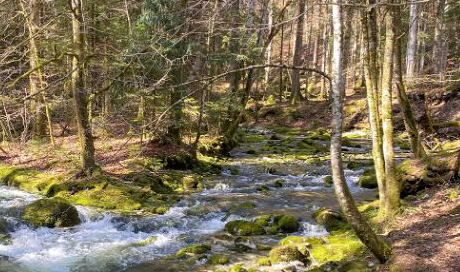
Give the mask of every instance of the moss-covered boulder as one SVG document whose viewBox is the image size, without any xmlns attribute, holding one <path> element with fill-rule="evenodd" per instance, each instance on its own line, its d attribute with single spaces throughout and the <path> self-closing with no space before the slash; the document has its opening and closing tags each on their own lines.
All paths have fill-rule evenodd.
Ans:
<svg viewBox="0 0 460 272">
<path fill-rule="evenodd" d="M 341 213 L 328 209 L 321 208 L 313 214 L 313 217 L 317 223 L 325 227 L 328 232 L 329 230 L 329 232 L 343 229 L 347 227 L 347 222 Z"/>
<path fill-rule="evenodd" d="M 266 233 L 263 227 L 253 222 L 246 221 L 242 220 L 236 220 L 228 222 L 225 226 L 225 231 L 226 231 L 231 234 L 235 235 L 246 236 L 258 235 L 262 235 Z"/>
<path fill-rule="evenodd" d="M 207 259 L 207 263 L 211 265 L 224 265 L 229 263 L 229 256 L 221 254 L 216 254 L 211 256 Z"/>
<path fill-rule="evenodd" d="M 176 258 L 182 258 L 195 255 L 204 254 L 211 250 L 211 246 L 210 246 L 206 244 L 199 244 L 195 245 L 192 245 L 178 250 L 175 255 Z"/>
<path fill-rule="evenodd" d="M 59 198 L 50 198 L 48 199 L 41 199 L 34 202 L 30 204 L 26 207 L 22 216 L 23 219 L 37 227 L 48 227 L 52 228 L 57 227 L 69 227 L 77 225 L 81 222 L 76 208 L 63 199 Z"/>
<path fill-rule="evenodd" d="M 198 178 L 194 175 L 188 175 L 182 178 L 182 183 L 183 187 L 185 190 L 189 190 L 196 189 L 200 187 L 200 182 L 199 178 Z"/>
<path fill-rule="evenodd" d="M 363 188 L 373 189 L 378 187 L 378 185 L 375 170 L 376 169 L 372 168 L 365 171 L 359 178 L 358 182 L 358 186 L 362 187 Z"/>
<path fill-rule="evenodd" d="M 298 221 L 294 216 L 289 215 L 285 215 L 279 219 L 276 223 L 279 231 L 285 233 L 290 233 L 298 231 L 300 225 Z"/>
<path fill-rule="evenodd" d="M 269 254 L 269 256 L 271 264 L 286 263 L 294 261 L 299 261 L 305 264 L 306 265 L 310 264 L 310 258 L 300 252 L 297 247 L 293 246 L 279 246 L 281 247 L 276 247 L 271 250 Z"/>
<path fill-rule="evenodd" d="M 401 197 L 403 198 L 409 195 L 415 195 L 420 191 L 446 182 L 447 181 L 455 181 L 455 178 L 460 175 L 460 169 L 459 165 L 458 152 L 450 153 L 434 155 L 429 156 L 423 159 L 409 159 L 404 161 L 397 166 L 398 179 L 401 184 Z"/>
<path fill-rule="evenodd" d="M 262 257 L 263 258 L 259 258 L 257 261 L 258 265 L 261 266 L 271 266 L 271 263 L 270 258 L 266 257 Z"/>
<path fill-rule="evenodd" d="M 268 227 L 272 222 L 272 215 L 261 215 L 263 216 L 259 216 L 254 219 L 253 222 L 263 227 Z"/>
<path fill-rule="evenodd" d="M 280 232 L 283 233 L 291 233 L 296 231 L 300 228 L 300 224 L 297 218 L 293 217 L 295 216 L 281 214 L 275 215 L 270 214 L 268 215 L 264 215 L 256 217 L 253 222 L 258 225 L 266 228 L 266 233 L 270 235 L 276 234 Z"/>
<path fill-rule="evenodd" d="M 247 270 L 242 266 L 244 265 L 239 264 L 235 264 L 237 265 L 232 266 L 229 271 L 232 272 L 247 272 Z"/>
</svg>

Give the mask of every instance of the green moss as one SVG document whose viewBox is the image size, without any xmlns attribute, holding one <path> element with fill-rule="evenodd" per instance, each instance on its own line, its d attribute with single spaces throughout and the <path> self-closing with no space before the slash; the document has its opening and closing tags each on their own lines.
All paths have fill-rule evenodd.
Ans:
<svg viewBox="0 0 460 272">
<path fill-rule="evenodd" d="M 176 258 L 182 258 L 191 255 L 203 254 L 206 253 L 211 250 L 211 246 L 204 244 L 199 244 L 195 245 L 192 245 L 178 250 L 175 255 Z"/>
<path fill-rule="evenodd" d="M 332 176 L 329 175 L 329 176 L 324 177 L 323 182 L 326 187 L 332 187 L 333 183 L 333 179 Z"/>
<path fill-rule="evenodd" d="M 284 215 L 277 223 L 278 230 L 285 233 L 289 233 L 294 232 L 299 230 L 300 225 L 297 219 L 294 217 L 290 215 Z"/>
<path fill-rule="evenodd" d="M 220 254 L 217 254 L 210 256 L 207 261 L 208 264 L 213 265 L 224 265 L 229 263 L 229 257 L 226 255 Z"/>
<path fill-rule="evenodd" d="M 140 242 L 135 243 L 135 246 L 144 246 L 152 244 L 156 241 L 158 237 L 156 236 L 151 236 L 147 238 Z"/>
<path fill-rule="evenodd" d="M 186 190 L 198 189 L 203 187 L 202 182 L 202 178 L 197 175 L 191 174 L 193 175 L 188 175 L 183 177 L 182 180 L 183 188 Z"/>
<path fill-rule="evenodd" d="M 261 235 L 265 234 L 265 232 L 264 228 L 253 222 L 246 221 L 240 220 L 233 220 L 235 221 L 228 222 L 225 226 L 225 230 L 229 233 L 235 235 L 248 236 L 257 235 Z"/>
<path fill-rule="evenodd" d="M 264 135 L 252 134 L 246 134 L 244 138 L 244 142 L 249 143 L 257 143 L 263 141 L 269 140 L 269 137 Z"/>
<path fill-rule="evenodd" d="M 317 211 L 312 215 L 316 222 L 321 225 L 325 227 L 327 231 L 331 232 L 332 231 L 340 230 L 344 229 L 348 227 L 348 225 L 342 214 L 329 209 L 326 209 L 322 208 Z"/>
<path fill-rule="evenodd" d="M 256 249 L 260 251 L 264 251 L 271 250 L 272 248 L 272 247 L 267 245 L 257 244 L 256 247 Z"/>
<path fill-rule="evenodd" d="M 270 257 L 269 257 L 271 264 L 285 263 L 295 261 L 299 261 L 305 264 L 309 264 L 310 262 L 309 258 L 298 250 L 297 247 L 293 246 L 279 246 L 281 247 L 276 247 L 271 250 L 269 254 Z"/>
<path fill-rule="evenodd" d="M 269 226 L 272 220 L 272 215 L 261 215 L 263 216 L 259 216 L 252 221 L 260 226 L 264 227 Z"/>
<path fill-rule="evenodd" d="M 75 207 L 71 205 L 63 199 L 57 198 L 53 198 L 51 199 L 41 199 L 27 205 L 22 216 L 23 219 L 37 227 L 48 227 L 52 228 L 57 227 L 69 227 L 74 226 L 80 223 L 78 212 Z"/>
<path fill-rule="evenodd" d="M 325 238 L 327 242 L 326 243 L 313 245 L 310 251 L 314 258 L 319 264 L 323 264 L 327 262 L 334 261 L 338 261 L 352 257 L 361 255 L 365 248 L 361 241 L 350 231 L 348 232 L 337 232 L 332 235 Z"/>
<path fill-rule="evenodd" d="M 67 200 L 77 205 L 89 206 L 104 209 L 112 210 L 118 212 L 130 212 L 137 211 L 142 209 L 148 212 L 165 212 L 172 205 L 180 199 L 173 195 L 164 196 L 163 193 L 168 194 L 172 194 L 174 188 L 182 187 L 181 183 L 182 175 L 176 177 L 174 172 L 169 173 L 167 179 L 162 176 L 152 176 L 144 174 L 136 174 L 126 176 L 133 181 L 133 184 L 128 184 L 124 181 L 114 177 L 108 176 L 101 172 L 94 173 L 91 179 L 75 179 L 73 173 L 68 173 L 56 175 L 46 173 L 42 173 L 31 169 L 8 166 L 0 166 L 0 178 L 2 183 L 9 186 L 14 186 L 26 191 L 43 195 L 49 197 L 57 196 Z"/>
<path fill-rule="evenodd" d="M 284 184 L 285 180 L 280 179 L 276 180 L 275 182 L 273 182 L 272 186 L 278 188 L 282 188 L 283 186 L 283 182 Z"/>
<path fill-rule="evenodd" d="M 373 189 L 378 187 L 377 179 L 376 177 L 375 170 L 376 169 L 372 168 L 367 170 L 359 177 L 358 183 L 358 187 L 359 186 L 363 188 Z"/>
<path fill-rule="evenodd" d="M 232 266 L 229 272 L 247 272 L 247 270 L 242 266 L 244 265 L 238 264 L 233 266 Z"/>
<path fill-rule="evenodd" d="M 453 201 L 457 199 L 458 198 L 460 194 L 460 190 L 457 188 L 453 188 L 451 189 L 447 192 L 447 196 L 449 200 L 449 201 Z"/>
<path fill-rule="evenodd" d="M 264 257 L 260 258 L 257 261 L 258 265 L 261 266 L 271 266 L 271 263 L 270 258 Z"/>
<path fill-rule="evenodd" d="M 322 238 L 312 237 L 292 236 L 288 236 L 279 241 L 279 245 L 284 246 L 296 246 L 300 252 L 306 254 L 306 249 L 315 246 L 323 244 L 323 240 Z"/>
</svg>

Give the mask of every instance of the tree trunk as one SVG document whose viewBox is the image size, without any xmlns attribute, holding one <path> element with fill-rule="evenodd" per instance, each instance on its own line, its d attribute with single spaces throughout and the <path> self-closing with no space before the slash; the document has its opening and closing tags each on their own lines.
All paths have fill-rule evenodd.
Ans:
<svg viewBox="0 0 460 272">
<path fill-rule="evenodd" d="M 273 0 L 268 0 L 267 7 L 267 14 L 268 20 L 267 24 L 268 24 L 267 28 L 268 32 L 271 32 L 273 27 Z M 268 66 L 266 69 L 265 67 L 264 86 L 264 95 L 266 95 L 268 90 L 269 81 L 270 73 L 271 70 Z M 271 63 L 272 51 L 273 46 L 273 42 L 269 42 L 268 46 L 267 47 L 267 54 L 265 63 L 267 64 L 267 65 Z"/>
<path fill-rule="evenodd" d="M 229 51 L 232 56 L 229 62 L 229 69 L 230 71 L 238 69 L 240 64 L 236 57 L 239 53 L 239 39 L 238 35 L 239 19 L 238 21 L 240 10 L 240 0 L 234 0 L 230 8 L 230 12 L 233 16 L 233 22 L 231 25 L 232 29 L 230 34 Z M 237 108 L 237 99 L 240 81 L 241 77 L 240 73 L 230 73 L 228 77 L 229 85 L 229 96 L 230 96 L 226 119 L 225 119 L 223 123 L 222 130 L 224 133 L 228 129 L 232 121 L 232 117 Z"/>
<path fill-rule="evenodd" d="M 42 83 L 43 80 L 39 66 L 39 50 L 37 44 L 37 39 L 36 35 L 40 28 L 40 0 L 29 0 L 30 14 L 31 15 L 27 16 L 27 11 L 24 7 L 21 0 L 21 4 L 29 29 L 29 44 L 30 68 L 33 72 L 29 75 L 30 83 L 30 93 L 33 94 L 37 93 L 40 89 L 44 87 Z M 46 116 L 44 110 L 44 106 L 41 100 L 41 95 L 36 95 L 31 103 L 31 112 L 33 115 L 33 128 L 36 135 L 42 137 L 46 135 Z"/>
<path fill-rule="evenodd" d="M 399 206 L 400 192 L 399 183 L 396 177 L 396 172 L 394 160 L 393 137 L 393 121 L 392 106 L 393 98 L 392 94 L 393 72 L 394 40 L 395 40 L 394 25 L 394 11 L 392 7 L 388 5 L 388 11 L 386 15 L 386 22 L 385 27 L 386 31 L 385 40 L 385 44 L 382 67 L 382 86 L 381 90 L 382 98 L 382 118 L 383 140 L 383 150 L 385 165 L 385 183 L 386 187 L 385 206 L 385 216 L 390 216 Z M 394 3 L 390 0 L 389 3 Z"/>
<path fill-rule="evenodd" d="M 299 16 L 297 24 L 294 53 L 293 58 L 293 66 L 301 66 L 303 63 L 302 55 L 303 43 L 304 19 L 305 7 L 306 3 L 305 0 L 301 0 L 303 1 L 299 1 L 298 8 Z M 293 105 L 297 104 L 298 100 L 302 98 L 300 91 L 300 71 L 295 68 L 292 72 L 292 82 L 290 102 Z"/>
<path fill-rule="evenodd" d="M 343 169 L 341 153 L 343 106 L 344 85 L 342 63 L 342 33 L 341 6 L 340 7 L 341 0 L 333 0 L 334 5 L 332 7 L 334 35 L 333 38 L 332 90 L 332 109 L 333 113 L 332 122 L 331 159 L 333 178 L 336 193 L 340 206 L 348 221 L 360 239 L 379 260 L 382 264 L 387 261 L 391 254 L 391 248 L 381 239 L 377 236 L 358 210 L 355 204 L 346 182 Z"/>
<path fill-rule="evenodd" d="M 83 76 L 83 65 L 85 61 L 84 38 L 84 34 L 82 8 L 82 0 L 70 0 L 70 6 L 72 13 L 73 51 L 72 62 L 72 70 L 71 83 L 76 117 L 81 151 L 81 161 L 82 173 L 85 175 L 91 175 L 96 167 L 94 156 L 95 149 L 93 137 L 88 116 L 88 100 L 87 93 L 84 87 Z"/>
<path fill-rule="evenodd" d="M 422 145 L 419 133 L 409 100 L 406 93 L 406 88 L 404 82 L 402 70 L 402 40 L 401 42 L 402 36 L 401 30 L 402 28 L 400 8 L 398 6 L 396 9 L 395 24 L 399 30 L 397 34 L 394 59 L 395 60 L 394 65 L 396 80 L 397 93 L 398 103 L 403 113 L 404 119 L 405 128 L 409 135 L 412 149 L 415 158 L 423 158 L 427 155 Z"/>
<path fill-rule="evenodd" d="M 444 41 L 443 42 L 444 36 L 444 12 L 446 4 L 446 0 L 438 0 L 436 8 L 435 25 L 434 40 L 432 60 L 433 73 L 442 76 L 445 72 L 445 64 L 446 60 L 443 55 Z"/>
<path fill-rule="evenodd" d="M 412 77 L 415 75 L 416 67 L 416 56 L 418 40 L 418 29 L 419 3 L 414 3 L 410 5 L 410 13 L 409 30 L 409 34 L 407 43 L 406 68 L 406 74 L 408 77 Z"/>
<path fill-rule="evenodd" d="M 376 12 L 375 8 L 371 8 L 367 13 L 363 13 L 363 48 L 362 52 L 363 62 L 363 68 L 365 77 L 367 94 L 367 104 L 372 142 L 372 152 L 378 185 L 380 199 L 379 202 L 379 210 L 380 214 L 384 214 L 385 180 L 385 170 L 382 143 L 382 139 L 379 104 L 378 87 L 378 76 L 376 60 L 377 50 L 376 20 Z M 373 5 L 375 1 L 369 1 L 367 5 Z"/>
</svg>

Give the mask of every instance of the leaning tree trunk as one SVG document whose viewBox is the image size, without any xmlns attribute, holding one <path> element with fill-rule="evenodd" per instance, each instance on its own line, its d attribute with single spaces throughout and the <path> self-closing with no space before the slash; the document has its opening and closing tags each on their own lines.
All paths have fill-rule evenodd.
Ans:
<svg viewBox="0 0 460 272">
<path fill-rule="evenodd" d="M 81 151 L 81 161 L 82 173 L 85 175 L 91 175 L 96 167 L 94 156 L 95 149 L 93 137 L 88 115 L 88 100 L 87 93 L 84 87 L 83 76 L 83 64 L 85 61 L 84 38 L 83 18 L 82 11 L 82 0 L 70 0 L 70 7 L 72 11 L 73 53 L 72 60 L 72 70 L 71 83 L 76 117 Z"/>
<path fill-rule="evenodd" d="M 406 93 L 406 88 L 404 82 L 402 70 L 402 43 L 401 38 L 402 36 L 399 30 L 397 37 L 394 55 L 394 72 L 396 79 L 397 95 L 398 103 L 402 111 L 404 119 L 405 128 L 408 133 L 410 138 L 411 148 L 415 158 L 424 158 L 426 154 L 425 150 L 421 142 L 420 135 L 417 126 L 410 103 L 410 102 Z M 402 25 L 400 14 L 400 8 L 396 6 L 395 26 L 396 24 L 397 29 L 401 29 Z"/>
<path fill-rule="evenodd" d="M 385 216 L 390 216 L 399 206 L 400 191 L 399 187 L 399 183 L 396 177 L 396 172 L 394 160 L 393 137 L 393 121 L 392 106 L 393 98 L 392 94 L 393 72 L 394 40 L 395 40 L 394 25 L 394 12 L 393 7 L 388 6 L 388 11 L 386 15 L 386 22 L 385 26 L 386 30 L 382 69 L 382 86 L 381 90 L 382 100 L 382 118 L 383 140 L 383 150 L 385 166 L 385 183 L 386 187 L 385 208 Z M 389 3 L 394 3 L 390 0 Z"/>
<path fill-rule="evenodd" d="M 384 214 L 385 192 L 385 167 L 383 153 L 379 105 L 378 84 L 378 75 L 376 59 L 378 40 L 377 42 L 376 23 L 377 17 L 375 8 L 371 8 L 367 13 L 363 13 L 363 48 L 362 52 L 363 62 L 363 68 L 365 77 L 367 94 L 367 100 L 369 120 L 372 140 L 372 152 L 379 192 L 379 210 L 380 214 Z M 367 5 L 374 5 L 375 1 L 370 0 Z"/>
<path fill-rule="evenodd" d="M 341 154 L 343 107 L 344 85 L 342 63 L 342 35 L 341 0 L 333 0 L 334 5 L 332 7 L 334 36 L 333 37 L 332 90 L 332 109 L 333 113 L 332 126 L 331 153 L 331 160 L 333 177 L 336 194 L 340 205 L 348 221 L 360 239 L 379 260 L 382 264 L 387 261 L 391 254 L 391 249 L 382 239 L 378 237 L 360 213 L 355 204 L 346 182 L 343 169 Z"/>
<path fill-rule="evenodd" d="M 299 1 L 298 12 L 299 12 L 299 16 L 297 24 L 294 53 L 293 58 L 293 66 L 301 66 L 303 62 L 302 57 L 303 42 L 303 38 L 305 10 L 306 0 L 301 0 L 303 1 Z M 294 69 L 291 76 L 292 80 L 291 94 L 290 101 L 292 105 L 297 104 L 298 100 L 301 99 L 300 86 L 300 72 L 298 69 Z"/>
</svg>

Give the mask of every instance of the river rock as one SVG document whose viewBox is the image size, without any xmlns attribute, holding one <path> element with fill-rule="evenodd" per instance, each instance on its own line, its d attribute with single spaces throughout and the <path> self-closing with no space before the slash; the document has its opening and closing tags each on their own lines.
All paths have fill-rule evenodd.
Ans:
<svg viewBox="0 0 460 272">
<path fill-rule="evenodd" d="M 236 220 L 228 222 L 225 226 L 225 230 L 229 233 L 234 235 L 247 236 L 257 235 L 261 235 L 265 234 L 265 232 L 264 228 L 257 224 L 256 223 L 242 220 Z"/>
<path fill-rule="evenodd" d="M 328 209 L 321 208 L 313 214 L 313 217 L 317 223 L 325 227 L 327 231 L 331 232 L 332 231 L 343 229 L 346 226 L 347 222 L 341 213 Z"/>
<path fill-rule="evenodd" d="M 300 225 L 298 221 L 294 216 L 289 215 L 285 215 L 279 219 L 276 223 L 279 231 L 285 233 L 290 233 L 298 231 Z"/>
<path fill-rule="evenodd" d="M 374 168 L 373 168 L 365 171 L 359 178 L 358 182 L 358 186 L 362 187 L 363 188 L 373 189 L 378 187 L 378 185 Z"/>
<path fill-rule="evenodd" d="M 187 256 L 194 255 L 204 254 L 211 250 L 211 246 L 210 246 L 206 244 L 198 244 L 196 245 L 192 245 L 178 250 L 175 255 L 176 258 L 182 258 Z"/>
<path fill-rule="evenodd" d="M 75 207 L 70 204 L 63 199 L 59 198 L 51 198 L 47 199 L 41 199 L 34 202 L 28 205 L 25 209 L 22 218 L 26 221 L 32 224 L 37 227 L 48 227 L 52 228 L 57 227 L 69 227 L 77 225 L 80 223 L 78 212 Z"/>
<path fill-rule="evenodd" d="M 279 246 L 281 247 L 276 247 L 271 250 L 269 254 L 271 264 L 286 263 L 297 261 L 299 261 L 304 264 L 307 265 L 311 263 L 309 257 L 303 254 L 294 246 Z"/>
<path fill-rule="evenodd" d="M 300 224 L 298 221 L 298 219 L 290 215 L 279 214 L 277 215 L 263 215 L 255 218 L 253 222 L 258 225 L 262 227 L 268 227 L 266 231 L 268 235 L 269 234 L 277 234 L 278 232 L 285 233 L 291 233 L 296 231 L 300 228 Z"/>
<path fill-rule="evenodd" d="M 229 257 L 226 255 L 220 254 L 216 254 L 211 256 L 207 259 L 207 263 L 213 265 L 224 265 L 229 263 Z"/>
</svg>

